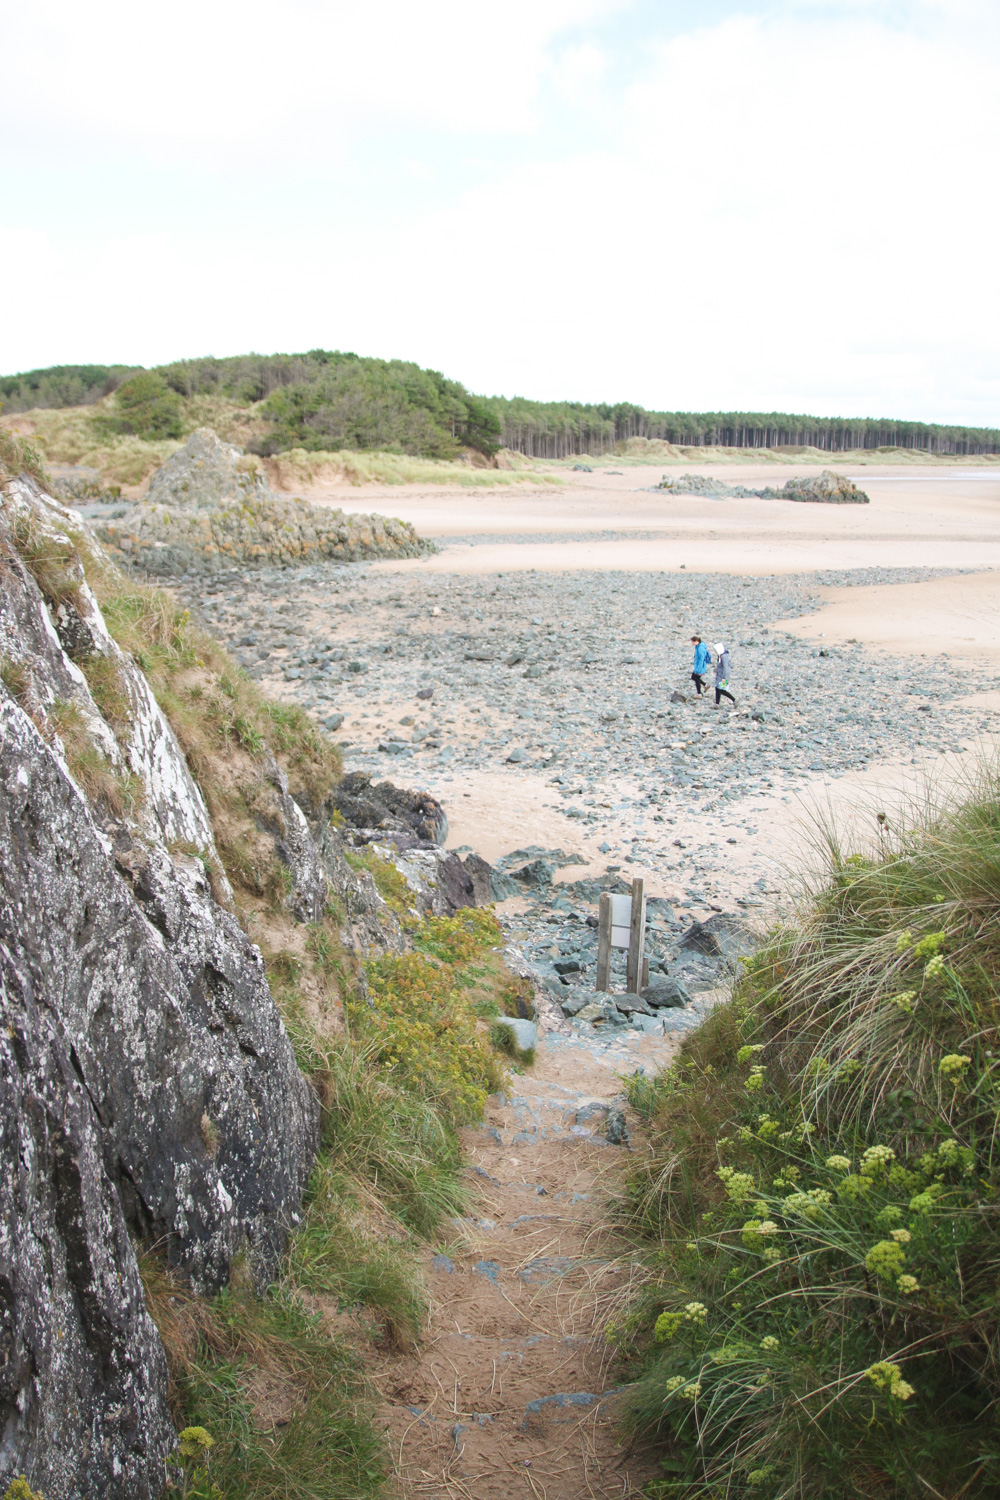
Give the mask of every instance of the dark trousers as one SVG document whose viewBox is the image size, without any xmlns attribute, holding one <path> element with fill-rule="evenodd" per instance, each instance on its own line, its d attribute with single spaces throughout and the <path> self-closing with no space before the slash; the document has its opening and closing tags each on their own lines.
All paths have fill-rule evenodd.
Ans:
<svg viewBox="0 0 1000 1500">
<path fill-rule="evenodd" d="M 705 691 L 705 682 L 703 674 L 692 672 L 690 680 L 695 684 L 697 692 L 699 696 Z"/>
<path fill-rule="evenodd" d="M 715 692 L 715 702 L 718 707 L 721 697 L 724 696 L 730 700 L 735 705 L 736 701 L 734 695 L 726 689 L 716 685 Z"/>
</svg>

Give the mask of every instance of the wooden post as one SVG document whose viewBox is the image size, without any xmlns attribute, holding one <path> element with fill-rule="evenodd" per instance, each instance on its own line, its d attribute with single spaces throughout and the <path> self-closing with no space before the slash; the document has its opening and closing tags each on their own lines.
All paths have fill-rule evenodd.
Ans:
<svg viewBox="0 0 1000 1500">
<path fill-rule="evenodd" d="M 609 892 L 602 892 L 599 899 L 598 949 L 597 962 L 597 971 L 595 988 L 599 991 L 608 992 L 610 985 L 611 944 L 612 930 L 612 915 L 611 898 Z"/>
<path fill-rule="evenodd" d="M 626 993 L 637 994 L 640 988 L 645 935 L 645 916 L 644 883 L 642 877 L 636 877 L 632 883 L 632 894 L 630 936 L 627 963 L 627 974 Z"/>
<path fill-rule="evenodd" d="M 640 988 L 640 992 L 648 987 L 649 983 L 649 954 L 643 954 L 642 961 L 642 980 Z"/>
</svg>

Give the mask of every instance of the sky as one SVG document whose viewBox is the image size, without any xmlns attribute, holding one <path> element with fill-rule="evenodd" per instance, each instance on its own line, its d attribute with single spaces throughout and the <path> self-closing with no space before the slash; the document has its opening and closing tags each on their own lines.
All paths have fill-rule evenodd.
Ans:
<svg viewBox="0 0 1000 1500">
<path fill-rule="evenodd" d="M 788 411 L 1000 425 L 1000 193 L 1000 4 L 995 0 L 545 0 L 385 0 L 362 6 L 355 0 L 173 0 L 170 6 L 6 0 L 0 11 L 4 188 L 0 198 L 0 373 L 75 362 L 156 364 L 183 357 L 328 348 L 417 360 L 483 393 L 557 400 L 632 400 L 652 409 Z"/>
</svg>

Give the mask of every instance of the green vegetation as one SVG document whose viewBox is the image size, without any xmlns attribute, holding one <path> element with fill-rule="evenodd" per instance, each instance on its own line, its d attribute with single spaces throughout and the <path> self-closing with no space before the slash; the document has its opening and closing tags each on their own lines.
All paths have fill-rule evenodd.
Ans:
<svg viewBox="0 0 1000 1500">
<path fill-rule="evenodd" d="M 180 437 L 183 430 L 181 400 L 158 372 L 148 371 L 134 375 L 118 388 L 114 401 L 117 417 L 104 418 L 109 430 L 125 432 L 150 441 Z"/>
<path fill-rule="evenodd" d="M 345 466 L 351 482 L 445 479 L 448 471 L 412 472 L 413 460 L 447 463 L 470 452 L 490 462 L 501 446 L 514 453 L 548 461 L 625 452 L 637 440 L 684 448 L 784 449 L 829 452 L 899 450 L 966 456 L 1000 454 L 1000 429 L 882 419 L 824 418 L 788 413 L 653 411 L 631 402 L 540 402 L 520 397 L 476 396 L 456 381 L 408 361 L 379 359 L 319 349 L 305 353 L 189 359 L 142 372 L 119 366 L 60 367 L 0 378 L 0 395 L 11 412 L 31 411 L 38 438 L 51 461 L 93 463 L 112 483 L 137 484 L 171 449 L 154 454 L 143 443 L 168 444 L 200 425 L 211 425 L 228 439 L 264 456 L 293 455 L 297 468 Z M 517 482 L 517 474 L 488 477 L 465 466 L 457 481 L 469 484 Z"/>
<path fill-rule="evenodd" d="M 1000 780 L 994 767 L 960 801 L 860 854 L 846 854 L 831 838 L 827 878 L 799 923 L 778 931 L 749 967 L 734 996 L 691 1037 L 675 1067 L 656 1081 L 634 1079 L 631 1100 L 648 1121 L 651 1150 L 632 1177 L 629 1210 L 634 1229 L 653 1247 L 651 1283 L 613 1332 L 634 1363 L 632 1422 L 663 1442 L 664 1476 L 650 1496 L 869 1497 L 988 1497 L 1000 1490 L 1000 1291 L 1000 1158 L 996 1128 L 1000 1103 Z"/>
<path fill-rule="evenodd" d="M 123 366 L 81 365 L 52 367 L 0 377 L 0 402 L 7 411 L 17 413 L 36 408 L 72 407 L 91 404 L 114 391 L 137 367 Z"/>
<path fill-rule="evenodd" d="M 542 402 L 494 397 L 488 403 L 500 420 L 503 446 L 534 457 L 553 459 L 582 454 L 603 454 L 635 438 L 664 442 L 679 447 L 731 447 L 743 449 L 807 447 L 834 452 L 888 448 L 918 449 L 934 453 L 980 454 L 1000 453 L 1000 429 L 892 420 L 826 418 L 780 413 L 731 412 L 697 413 L 650 411 L 631 403 Z"/>
<path fill-rule="evenodd" d="M 366 963 L 367 997 L 347 997 L 347 1007 L 353 1034 L 370 1044 L 380 1064 L 453 1123 L 465 1123 L 480 1116 L 488 1094 L 502 1086 L 503 1071 L 477 1026 L 467 991 L 462 984 L 462 968 L 501 942 L 499 929 L 490 910 L 468 909 L 451 918 L 428 918 L 416 934 L 416 952 L 372 958 Z"/>
</svg>

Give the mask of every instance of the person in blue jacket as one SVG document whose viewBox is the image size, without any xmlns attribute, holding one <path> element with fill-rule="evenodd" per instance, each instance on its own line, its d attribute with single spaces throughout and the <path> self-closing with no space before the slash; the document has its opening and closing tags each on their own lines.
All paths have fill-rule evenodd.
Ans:
<svg viewBox="0 0 1000 1500">
<path fill-rule="evenodd" d="M 691 679 L 695 684 L 698 696 L 702 695 L 706 689 L 705 677 L 710 663 L 710 651 L 698 635 L 691 637 L 691 643 L 695 646 Z"/>
</svg>

